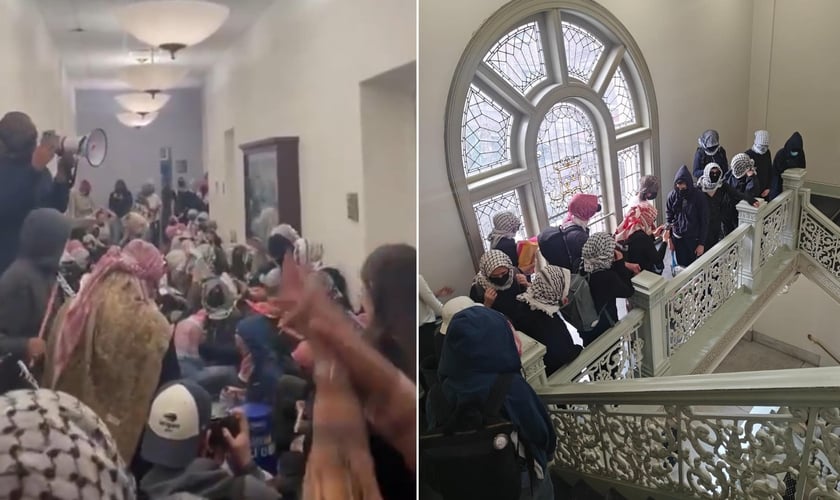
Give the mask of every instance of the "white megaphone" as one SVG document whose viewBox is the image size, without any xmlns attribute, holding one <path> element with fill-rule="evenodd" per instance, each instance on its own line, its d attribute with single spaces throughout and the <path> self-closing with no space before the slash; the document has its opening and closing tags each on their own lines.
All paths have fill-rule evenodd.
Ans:
<svg viewBox="0 0 840 500">
<path fill-rule="evenodd" d="M 104 130 L 96 128 L 86 135 L 78 137 L 60 137 L 58 141 L 57 154 L 62 155 L 68 153 L 79 156 L 85 159 L 91 167 L 100 167 L 105 159 L 107 151 L 107 137 Z"/>
</svg>

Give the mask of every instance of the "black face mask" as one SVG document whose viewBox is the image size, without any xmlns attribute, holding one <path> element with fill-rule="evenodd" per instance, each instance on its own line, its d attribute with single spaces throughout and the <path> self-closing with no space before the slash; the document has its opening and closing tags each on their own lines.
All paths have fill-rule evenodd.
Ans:
<svg viewBox="0 0 840 500">
<path fill-rule="evenodd" d="M 494 284 L 498 286 L 501 286 L 506 284 L 510 276 L 509 272 L 497 277 L 492 277 L 494 276 L 489 277 L 489 281 Z"/>
<path fill-rule="evenodd" d="M 655 200 L 658 194 L 657 192 L 652 192 L 650 193 L 646 193 L 645 195 L 645 199 L 649 201 Z"/>
<path fill-rule="evenodd" d="M 677 188 L 677 194 L 680 198 L 684 198 L 686 196 L 687 190 L 688 189 L 681 189 Z"/>
<path fill-rule="evenodd" d="M 709 175 L 711 182 L 716 183 L 718 182 L 722 174 L 718 171 L 712 171 Z"/>
</svg>

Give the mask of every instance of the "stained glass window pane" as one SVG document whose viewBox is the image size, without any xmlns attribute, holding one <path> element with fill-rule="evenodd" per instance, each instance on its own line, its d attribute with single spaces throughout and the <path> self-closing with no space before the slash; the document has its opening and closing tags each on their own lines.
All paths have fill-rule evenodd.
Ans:
<svg viewBox="0 0 840 500">
<path fill-rule="evenodd" d="M 569 76 L 578 80 L 584 83 L 588 83 L 594 71 L 596 65 L 604 50 L 604 44 L 592 34 L 585 30 L 579 27 L 563 21 L 562 26 L 566 57 L 567 67 Z"/>
<path fill-rule="evenodd" d="M 508 210 L 514 212 L 519 218 L 522 223 L 520 230 L 517 234 L 517 240 L 526 238 L 524 222 L 522 215 L 522 211 L 518 195 L 516 191 L 509 191 L 492 197 L 479 202 L 473 205 L 475 216 L 477 220 L 483 245 L 485 251 L 489 250 L 489 242 L 487 238 L 493 228 L 493 223 L 492 219 L 495 214 L 499 212 Z"/>
<path fill-rule="evenodd" d="M 465 171 L 467 176 L 473 175 L 503 164 L 510 161 L 511 114 L 473 85 L 468 93 L 462 121 L 462 154 Z"/>
<path fill-rule="evenodd" d="M 622 206 L 627 207 L 637 199 L 641 175 L 641 162 L 640 149 L 639 145 L 634 145 L 619 151 L 617 154 L 619 169 L 619 177 L 621 185 Z"/>
<path fill-rule="evenodd" d="M 537 140 L 537 159 L 549 220 L 552 225 L 558 223 L 567 213 L 569 200 L 575 193 L 586 193 L 602 196 L 601 192 L 597 143 L 593 125 L 588 116 L 581 108 L 571 103 L 561 102 L 552 107 L 541 123 Z"/>
<path fill-rule="evenodd" d="M 634 105 L 629 86 L 620 67 L 614 74 L 606 90 L 603 98 L 611 113 L 616 129 L 620 129 L 629 125 L 634 125 L 636 121 Z"/>
<path fill-rule="evenodd" d="M 485 57 L 484 61 L 523 95 L 546 77 L 546 70 L 543 55 L 539 29 L 536 22 L 531 22 L 512 31 L 495 44 Z"/>
</svg>

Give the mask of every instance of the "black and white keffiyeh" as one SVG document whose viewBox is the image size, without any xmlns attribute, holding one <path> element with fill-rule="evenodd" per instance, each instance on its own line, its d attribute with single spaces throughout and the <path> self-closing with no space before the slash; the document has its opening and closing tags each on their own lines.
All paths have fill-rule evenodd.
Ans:
<svg viewBox="0 0 840 500">
<path fill-rule="evenodd" d="M 767 152 L 769 148 L 770 142 L 769 132 L 765 130 L 757 130 L 755 133 L 754 143 L 751 149 L 755 152 L 759 154 L 763 154 Z"/>
<path fill-rule="evenodd" d="M 289 224 L 283 223 L 273 228 L 270 232 L 269 236 L 278 235 L 278 234 L 282 236 L 292 243 L 296 242 L 300 237 L 300 236 L 296 229 Z"/>
<path fill-rule="evenodd" d="M 604 232 L 600 232 L 591 235 L 583 246 L 582 251 L 582 256 L 584 271 L 589 273 L 608 269 L 613 265 L 615 257 L 615 240 L 611 234 Z"/>
<path fill-rule="evenodd" d="M 563 304 L 563 300 L 568 294 L 571 279 L 570 270 L 558 266 L 548 265 L 535 275 L 527 291 L 517 296 L 517 300 L 527 303 L 534 311 L 541 311 L 551 316 L 557 313 Z"/>
<path fill-rule="evenodd" d="M 732 158 L 731 165 L 732 174 L 735 178 L 740 179 L 746 175 L 750 169 L 754 169 L 755 162 L 745 153 L 739 153 Z"/>
<path fill-rule="evenodd" d="M 499 250 L 490 250 L 481 257 L 479 264 L 479 272 L 474 279 L 474 283 L 485 289 L 494 289 L 498 291 L 508 290 L 512 285 L 514 278 L 513 265 L 509 257 L 503 252 Z M 508 279 L 504 285 L 496 285 L 489 280 L 490 274 L 499 267 L 506 267 L 510 271 Z"/>
<path fill-rule="evenodd" d="M 702 191 L 708 193 L 712 193 L 718 189 L 722 185 L 723 181 L 722 168 L 716 163 L 710 163 L 705 166 L 703 176 L 699 179 L 698 184 Z M 716 167 L 721 173 L 721 174 L 717 182 L 712 182 L 711 177 L 710 179 L 711 171 Z"/>
<path fill-rule="evenodd" d="M 493 217 L 493 229 L 487 238 L 490 243 L 490 248 L 495 248 L 501 238 L 514 238 L 521 226 L 520 220 L 512 211 L 503 211 L 496 213 Z"/>
<path fill-rule="evenodd" d="M 294 242 L 294 257 L 297 264 L 301 266 L 307 267 L 313 270 L 318 270 L 324 267 L 322 262 L 324 249 L 322 244 L 310 241 L 304 238 L 301 238 Z"/>
<path fill-rule="evenodd" d="M 6 472 L 0 476 L 0 498 L 48 498 L 60 500 L 134 499 L 136 495 L 135 482 L 120 456 L 116 445 L 105 424 L 91 409 L 74 397 L 62 392 L 41 389 L 12 391 L 0 396 L 0 459 Z"/>
</svg>

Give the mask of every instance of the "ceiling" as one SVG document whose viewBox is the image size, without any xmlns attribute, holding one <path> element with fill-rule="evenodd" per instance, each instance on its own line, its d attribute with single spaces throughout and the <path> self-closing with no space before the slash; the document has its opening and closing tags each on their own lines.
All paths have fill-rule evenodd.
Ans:
<svg viewBox="0 0 840 500">
<path fill-rule="evenodd" d="M 130 53 L 149 49 L 144 44 L 123 32 L 112 13 L 114 7 L 127 3 L 132 0 L 35 0 L 46 22 L 47 27 L 64 61 L 68 76 L 76 88 L 102 88 L 111 89 L 126 87 L 115 78 L 118 68 L 136 62 Z M 197 86 L 201 84 L 205 73 L 221 55 L 230 46 L 252 25 L 259 16 L 275 0 L 213 0 L 230 8 L 230 16 L 218 32 L 200 44 L 178 53 L 175 61 L 170 61 L 168 54 L 156 54 L 156 60 L 162 60 L 191 68 L 189 77 L 182 86 Z M 84 31 L 76 32 L 79 27 Z"/>
</svg>

